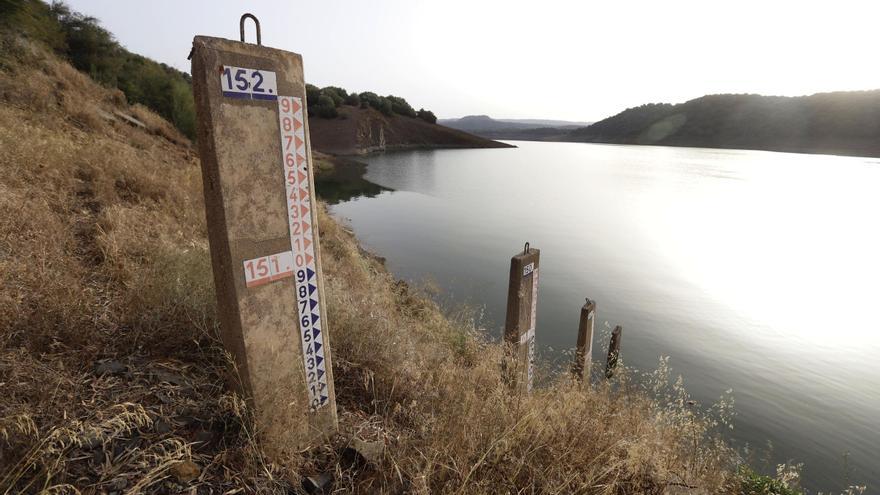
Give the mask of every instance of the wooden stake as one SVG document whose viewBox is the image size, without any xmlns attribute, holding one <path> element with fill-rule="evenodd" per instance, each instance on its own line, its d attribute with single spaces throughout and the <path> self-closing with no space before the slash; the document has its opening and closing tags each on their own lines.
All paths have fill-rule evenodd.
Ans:
<svg viewBox="0 0 880 495">
<path fill-rule="evenodd" d="M 609 348 L 605 373 L 606 379 L 610 379 L 613 375 L 617 365 L 620 351 L 620 342 L 622 331 L 622 326 L 618 325 L 614 329 L 612 333 Z"/>
<path fill-rule="evenodd" d="M 590 379 L 593 332 L 596 310 L 596 303 L 587 297 L 585 305 L 581 308 L 576 351 L 575 360 L 572 371 L 576 379 L 589 383 Z"/>
</svg>

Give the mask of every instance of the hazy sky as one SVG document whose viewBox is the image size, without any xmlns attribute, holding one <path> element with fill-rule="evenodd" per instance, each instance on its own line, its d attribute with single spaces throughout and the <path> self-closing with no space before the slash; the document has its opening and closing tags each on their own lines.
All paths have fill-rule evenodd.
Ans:
<svg viewBox="0 0 880 495">
<path fill-rule="evenodd" d="M 200 34 L 238 39 L 238 18 L 246 10 L 261 19 L 263 44 L 303 54 L 307 81 L 320 86 L 337 85 L 352 90 L 402 95 L 415 107 L 431 108 L 440 118 L 479 113 L 504 118 L 549 118 L 575 120 L 598 120 L 629 107 L 650 102 L 679 102 L 710 93 L 747 93 L 798 95 L 826 91 L 880 88 L 880 39 L 877 28 L 880 0 L 788 1 L 762 0 L 569 1 L 393 0 L 333 1 L 271 0 L 259 1 L 171 1 L 67 0 L 74 9 L 96 17 L 129 49 L 189 72 L 187 57 L 193 35 Z"/>
</svg>

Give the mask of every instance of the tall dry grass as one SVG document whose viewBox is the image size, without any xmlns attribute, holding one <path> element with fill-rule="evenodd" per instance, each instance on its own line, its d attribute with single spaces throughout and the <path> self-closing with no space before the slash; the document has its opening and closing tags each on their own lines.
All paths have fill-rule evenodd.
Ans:
<svg viewBox="0 0 880 495">
<path fill-rule="evenodd" d="M 115 92 L 104 89 L 28 42 L 5 36 L 0 61 L 0 433 L 0 489 L 7 493 L 165 493 L 196 489 L 201 493 L 297 493 L 304 475 L 332 471 L 336 492 L 381 493 L 719 493 L 733 491 L 732 453 L 716 436 L 711 418 L 689 404 L 679 389 L 661 401 L 626 381 L 584 389 L 561 375 L 528 397 L 509 394 L 500 376 L 501 347 L 486 340 L 470 318 L 447 318 L 432 301 L 392 278 L 377 259 L 362 251 L 351 233 L 321 210 L 320 225 L 340 416 L 340 436 L 280 467 L 262 455 L 246 403 L 228 388 L 229 362 L 218 341 L 198 163 L 189 145 L 164 122 L 144 109 L 129 109 Z M 383 455 L 371 463 L 353 462 L 345 449 L 354 438 L 382 443 Z M 115 109 L 137 115 L 147 130 L 107 118 Z"/>
</svg>

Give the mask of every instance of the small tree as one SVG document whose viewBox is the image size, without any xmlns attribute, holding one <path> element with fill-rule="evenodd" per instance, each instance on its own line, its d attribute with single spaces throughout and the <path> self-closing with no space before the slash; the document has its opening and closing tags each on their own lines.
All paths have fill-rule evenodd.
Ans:
<svg viewBox="0 0 880 495">
<path fill-rule="evenodd" d="M 344 104 L 352 106 L 356 106 L 356 107 L 361 105 L 361 101 L 359 95 L 356 93 L 350 93 L 345 99 Z"/>
<path fill-rule="evenodd" d="M 315 86 L 310 84 L 306 84 L 306 88 L 307 104 L 309 108 L 313 107 L 318 105 L 318 100 L 322 94 L 321 89 Z"/>
<path fill-rule="evenodd" d="M 343 88 L 331 86 L 328 86 L 321 89 L 321 94 L 331 97 L 336 107 L 340 106 L 348 95 L 347 91 Z"/>
<path fill-rule="evenodd" d="M 432 124 L 436 124 L 437 118 L 433 112 L 422 108 L 420 108 L 417 113 L 417 117 L 420 119 Z"/>
<path fill-rule="evenodd" d="M 322 94 L 318 99 L 317 104 L 313 107 L 309 107 L 310 112 L 319 117 L 324 118 L 335 118 L 338 114 L 333 99 L 329 96 Z"/>
<path fill-rule="evenodd" d="M 388 99 L 384 97 L 380 97 L 378 101 L 377 108 L 381 113 L 387 116 L 393 116 L 393 107 L 392 102 Z"/>
<path fill-rule="evenodd" d="M 404 98 L 390 95 L 385 98 L 391 103 L 392 111 L 397 114 L 406 116 L 411 117 L 416 117 L 416 112 L 409 104 Z"/>
</svg>

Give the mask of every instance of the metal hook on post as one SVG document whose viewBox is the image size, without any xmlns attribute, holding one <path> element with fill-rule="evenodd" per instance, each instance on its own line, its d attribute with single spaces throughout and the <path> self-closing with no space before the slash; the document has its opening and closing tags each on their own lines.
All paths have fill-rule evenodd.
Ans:
<svg viewBox="0 0 880 495">
<path fill-rule="evenodd" d="M 523 253 L 526 254 L 528 254 L 530 249 L 530 244 L 529 242 L 525 242 Z"/>
<path fill-rule="evenodd" d="M 240 41 L 245 43 L 245 21 L 249 18 L 253 20 L 255 25 L 256 33 L 257 45 L 260 46 L 262 45 L 261 40 L 261 30 L 259 21 L 252 13 L 246 13 L 241 16 L 240 21 Z"/>
</svg>

